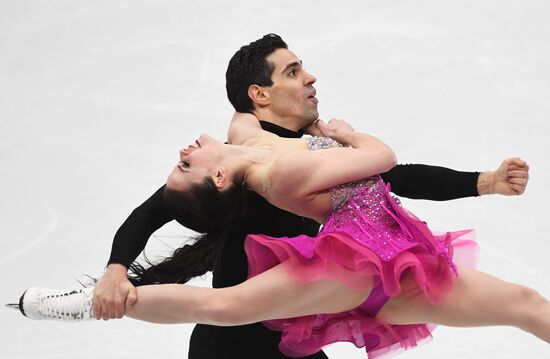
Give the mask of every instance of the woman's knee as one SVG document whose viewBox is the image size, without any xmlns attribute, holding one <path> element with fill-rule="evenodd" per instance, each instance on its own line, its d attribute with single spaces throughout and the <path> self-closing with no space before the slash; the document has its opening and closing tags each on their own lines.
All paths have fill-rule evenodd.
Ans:
<svg viewBox="0 0 550 359">
<path fill-rule="evenodd" d="M 523 321 L 530 322 L 534 319 L 539 315 L 539 309 L 546 301 L 537 291 L 531 288 L 525 286 L 513 284 L 514 296 L 516 303 L 511 307 L 515 308 L 520 317 Z"/>
</svg>

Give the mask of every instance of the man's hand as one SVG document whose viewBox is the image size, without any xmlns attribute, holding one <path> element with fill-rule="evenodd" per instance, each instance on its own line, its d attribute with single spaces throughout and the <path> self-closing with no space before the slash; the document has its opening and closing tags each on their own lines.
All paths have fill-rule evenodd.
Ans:
<svg viewBox="0 0 550 359">
<path fill-rule="evenodd" d="M 136 289 L 129 281 L 127 277 L 127 268 L 119 264 L 110 264 L 107 268 L 102 278 L 98 281 L 94 290 L 93 299 L 93 310 L 94 316 L 97 320 L 101 319 L 106 320 L 123 317 L 126 308 L 132 307 L 137 302 L 137 293 Z"/>
<path fill-rule="evenodd" d="M 479 176 L 477 185 L 478 193 L 481 195 L 489 194 L 514 195 L 521 195 L 525 191 L 529 178 L 529 167 L 527 163 L 518 157 L 504 160 L 500 166 L 495 171 L 483 172 Z"/>
</svg>

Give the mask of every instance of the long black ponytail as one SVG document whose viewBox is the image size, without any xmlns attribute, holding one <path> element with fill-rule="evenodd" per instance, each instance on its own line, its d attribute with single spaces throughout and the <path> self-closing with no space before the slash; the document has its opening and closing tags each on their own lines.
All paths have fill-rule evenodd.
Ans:
<svg viewBox="0 0 550 359">
<path fill-rule="evenodd" d="M 175 250 L 173 255 L 155 264 L 145 258 L 149 266 L 145 267 L 137 262 L 130 264 L 128 277 L 134 286 L 167 283 L 185 283 L 194 277 L 199 276 L 211 271 L 225 239 L 228 235 L 233 221 L 242 216 L 245 210 L 245 187 L 235 180 L 228 188 L 219 191 L 211 177 L 206 177 L 203 182 L 192 185 L 184 191 L 165 188 L 163 195 L 165 204 L 170 211 L 174 219 L 184 226 L 199 233 L 194 239 L 193 244 L 187 244 Z"/>
</svg>

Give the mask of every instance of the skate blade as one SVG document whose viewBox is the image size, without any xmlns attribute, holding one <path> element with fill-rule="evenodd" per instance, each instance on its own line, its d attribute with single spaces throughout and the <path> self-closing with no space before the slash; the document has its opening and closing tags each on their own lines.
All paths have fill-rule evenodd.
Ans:
<svg viewBox="0 0 550 359">
<path fill-rule="evenodd" d="M 5 307 L 11 308 L 15 310 L 20 311 L 19 304 L 15 303 L 9 303 L 4 305 L 7 306 Z"/>
</svg>

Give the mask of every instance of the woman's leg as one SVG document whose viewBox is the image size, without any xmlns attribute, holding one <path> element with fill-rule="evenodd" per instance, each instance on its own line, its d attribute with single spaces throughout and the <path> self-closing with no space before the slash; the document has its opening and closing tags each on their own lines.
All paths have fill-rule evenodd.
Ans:
<svg viewBox="0 0 550 359">
<path fill-rule="evenodd" d="M 508 283 L 490 275 L 478 271 L 465 269 L 460 271 L 459 277 L 455 279 L 452 291 L 442 304 L 434 305 L 430 304 L 423 295 L 417 291 L 410 292 L 406 290 L 416 287 L 410 275 L 402 281 L 406 294 L 392 299 L 382 308 L 378 315 L 381 320 L 394 324 L 432 323 L 449 326 L 466 327 L 500 325 L 505 325 L 517 327 L 533 334 L 550 343 L 550 302 L 532 289 L 519 285 Z"/>
<path fill-rule="evenodd" d="M 369 291 L 355 291 L 338 280 L 323 280 L 311 283 L 300 283 L 288 275 L 282 263 L 271 269 L 236 286 L 226 288 L 216 289 L 173 284 L 165 285 L 154 285 L 138 287 L 137 301 L 134 307 L 127 309 L 126 315 L 133 318 L 158 323 L 198 323 L 224 326 L 248 324 L 265 320 L 300 316 L 318 313 L 336 313 L 357 307 L 368 297 Z"/>
<path fill-rule="evenodd" d="M 335 313 L 355 308 L 366 300 L 370 293 L 356 291 L 336 280 L 324 280 L 306 284 L 298 282 L 289 276 L 281 264 L 234 287 L 218 289 L 194 287 L 185 285 L 161 285 L 138 287 L 138 301 L 134 307 L 127 310 L 127 315 L 134 318 L 159 323 L 199 323 L 223 326 L 247 324 L 272 319 L 300 316 L 318 313 Z M 550 343 L 550 303 L 536 292 L 526 287 L 505 282 L 482 272 L 464 269 L 455 280 L 453 289 L 443 303 L 436 305 L 429 303 L 423 295 L 413 289 L 417 286 L 410 275 L 401 280 L 405 294 L 390 300 L 379 312 L 378 318 L 392 324 L 432 323 L 460 327 L 500 325 L 514 326 L 531 333 Z"/>
</svg>

